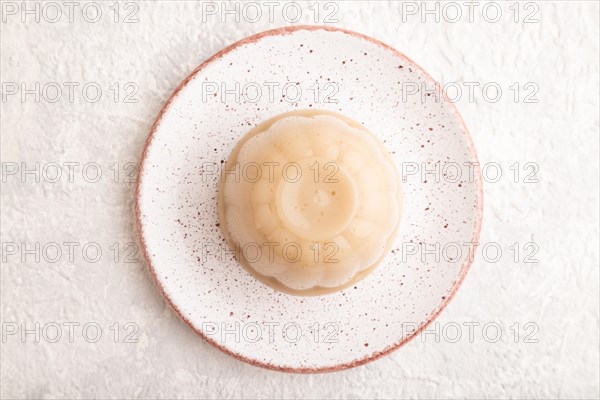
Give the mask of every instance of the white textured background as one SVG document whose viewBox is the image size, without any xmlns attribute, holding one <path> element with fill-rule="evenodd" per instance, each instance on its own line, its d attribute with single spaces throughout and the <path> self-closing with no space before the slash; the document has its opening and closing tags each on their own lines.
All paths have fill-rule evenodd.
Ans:
<svg viewBox="0 0 600 400">
<path fill-rule="evenodd" d="M 598 256 L 599 50 L 599 5 L 595 2 L 538 2 L 537 23 L 524 24 L 521 20 L 535 8 L 519 4 L 519 24 L 506 2 L 499 23 L 486 22 L 482 15 L 483 2 L 476 10 L 471 24 L 465 14 L 457 24 L 403 14 L 403 2 L 339 2 L 335 25 L 373 36 L 406 53 L 441 82 L 497 82 L 504 91 L 498 103 L 487 102 L 476 88 L 474 102 L 463 96 L 457 104 L 470 128 L 481 163 L 497 162 L 504 172 L 499 182 L 485 184 L 485 212 L 481 242 L 496 242 L 504 249 L 501 260 L 493 264 L 479 255 L 457 296 L 439 318 L 440 328 L 454 322 L 462 327 L 462 338 L 455 343 L 429 335 L 416 339 L 390 356 L 356 369 L 322 375 L 290 375 L 256 368 L 226 356 L 203 342 L 166 307 L 143 262 L 123 263 L 126 243 L 137 241 L 133 215 L 133 183 L 123 182 L 126 162 L 137 162 L 150 126 L 170 93 L 198 64 L 223 47 L 253 33 L 288 24 L 281 16 L 282 5 L 276 6 L 272 23 L 266 6 L 258 23 L 207 16 L 196 1 L 138 2 L 137 23 L 113 22 L 112 2 L 101 2 L 103 15 L 98 23 L 88 23 L 81 17 L 82 1 L 71 23 L 65 15 L 56 23 L 2 13 L 0 81 L 20 84 L 80 82 L 71 103 L 66 89 L 57 103 L 11 95 L 1 102 L 1 156 L 3 167 L 1 226 L 2 243 L 1 294 L 2 332 L 0 382 L 2 398 L 215 398 L 219 397 L 274 398 L 353 398 L 442 397 L 599 398 L 599 260 Z M 37 163 L 99 163 L 104 176 L 96 183 L 85 182 L 78 166 L 72 184 L 65 175 L 56 183 L 30 175 L 5 176 L 9 168 L 24 161 L 30 169 Z M 12 242 L 33 249 L 36 244 L 80 242 L 71 261 L 65 246 L 58 263 L 7 251 Z M 6 335 L 14 327 L 31 329 L 54 322 L 63 326 L 63 335 L 55 344 L 33 335 Z M 537 162 L 539 183 L 514 183 L 510 165 Z M 510 85 L 538 84 L 537 103 L 523 103 L 524 90 L 516 103 Z M 103 90 L 103 98 L 95 104 L 84 100 L 80 89 L 87 82 L 97 82 Z M 91 241 L 99 244 L 104 252 L 99 263 L 86 262 L 80 248 Z M 82 337 L 81 324 L 97 322 L 104 334 L 94 345 Z M 485 339 L 481 326 L 496 322 L 501 328 L 502 338 L 495 343 Z M 137 103 L 123 103 L 123 87 L 128 81 L 138 84 Z M 524 244 L 533 241 L 539 246 L 536 263 L 524 263 Z M 124 323 L 137 323 L 136 343 L 124 343 Z M 303 3 L 302 23 L 314 23 L 314 13 Z M 540 328 L 529 340 L 522 326 L 530 322 Z M 522 249 L 517 263 L 509 247 L 516 241 Z M 78 322 L 71 344 L 65 323 Z M 118 81 L 121 98 L 115 103 L 110 86 Z M 122 171 L 117 184 L 111 166 L 117 161 Z M 478 323 L 471 341 L 464 323 Z M 116 344 L 112 324 L 119 323 L 121 334 Z M 120 260 L 114 261 L 113 242 L 118 242 Z M 327 10 L 322 2 L 318 22 L 323 22 Z M 131 10 L 120 3 L 120 20 Z"/>
</svg>

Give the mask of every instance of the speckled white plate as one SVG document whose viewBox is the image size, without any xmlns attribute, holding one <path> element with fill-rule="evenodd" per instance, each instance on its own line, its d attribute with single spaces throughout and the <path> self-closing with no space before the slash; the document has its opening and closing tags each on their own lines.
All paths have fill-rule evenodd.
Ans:
<svg viewBox="0 0 600 400">
<path fill-rule="evenodd" d="M 323 27 L 292 27 L 264 32 L 231 45 L 202 64 L 176 89 L 155 122 L 143 153 L 137 188 L 137 218 L 146 261 L 167 301 L 187 324 L 210 343 L 233 356 L 259 366 L 293 372 L 318 372 L 340 370 L 368 362 L 399 348 L 433 320 L 453 296 L 465 276 L 471 261 L 466 243 L 478 241 L 483 200 L 480 174 L 475 151 L 464 123 L 454 106 L 443 98 L 424 92 L 434 88 L 435 81 L 406 56 L 378 41 L 353 32 Z M 339 112 L 361 122 L 384 142 L 404 176 L 404 214 L 394 248 L 373 272 L 353 287 L 326 296 L 302 297 L 280 293 L 256 280 L 231 256 L 218 225 L 216 199 L 219 168 L 239 139 L 252 127 L 273 116 L 294 109 L 319 108 Z M 438 246 L 439 257 L 417 249 L 419 243 L 431 250 Z M 421 174 L 425 168 L 432 170 L 440 162 L 439 175 Z"/>
</svg>

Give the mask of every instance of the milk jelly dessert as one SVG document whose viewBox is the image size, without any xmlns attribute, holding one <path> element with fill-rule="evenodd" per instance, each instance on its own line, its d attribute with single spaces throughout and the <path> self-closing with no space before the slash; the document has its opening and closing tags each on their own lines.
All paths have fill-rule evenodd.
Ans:
<svg viewBox="0 0 600 400">
<path fill-rule="evenodd" d="M 402 208 L 402 194 L 398 171 L 390 155 L 377 138 L 360 124 L 339 114 L 317 110 L 306 110 L 281 114 L 264 122 L 245 135 L 233 150 L 222 171 L 218 199 L 220 225 L 229 246 L 241 264 L 258 279 L 276 289 L 297 295 L 316 295 L 337 291 L 355 283 L 372 271 L 388 252 L 399 225 Z"/>
</svg>

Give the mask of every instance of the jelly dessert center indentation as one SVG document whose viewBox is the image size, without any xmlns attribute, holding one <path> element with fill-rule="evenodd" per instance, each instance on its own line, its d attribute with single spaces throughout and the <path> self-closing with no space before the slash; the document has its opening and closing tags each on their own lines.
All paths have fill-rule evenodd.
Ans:
<svg viewBox="0 0 600 400">
<path fill-rule="evenodd" d="M 339 163 L 324 158 L 312 157 L 295 163 L 295 168 L 286 168 L 286 174 L 280 182 L 277 189 L 276 204 L 278 214 L 286 228 L 301 238 L 309 240 L 325 240 L 337 236 L 350 225 L 356 214 L 358 202 L 355 184 L 352 178 Z"/>
</svg>

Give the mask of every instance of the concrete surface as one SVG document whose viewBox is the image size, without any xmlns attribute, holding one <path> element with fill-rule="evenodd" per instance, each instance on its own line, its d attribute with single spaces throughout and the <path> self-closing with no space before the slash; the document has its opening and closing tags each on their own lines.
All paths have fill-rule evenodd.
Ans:
<svg viewBox="0 0 600 400">
<path fill-rule="evenodd" d="M 498 23 L 495 5 L 476 4 L 471 22 L 464 2 L 437 4 L 441 20 L 426 10 L 435 10 L 436 3 L 359 1 L 260 5 L 240 7 L 238 15 L 222 13 L 236 3 L 156 2 L 110 2 L 40 5 L 37 23 L 34 2 L 25 3 L 35 14 L 23 13 L 23 3 L 4 1 L 0 29 L 2 100 L 1 107 L 2 209 L 1 328 L 1 398 L 417 398 L 599 398 L 599 267 L 598 251 L 599 7 L 597 2 L 555 2 L 503 3 Z M 488 165 L 482 243 L 474 264 L 457 296 L 426 333 L 388 357 L 355 369 L 323 375 L 290 375 L 247 366 L 203 342 L 167 307 L 140 258 L 134 221 L 132 172 L 152 123 L 170 93 L 198 64 L 223 47 L 253 33 L 288 24 L 295 17 L 296 4 L 302 8 L 301 24 L 328 23 L 376 37 L 407 54 L 450 89 L 463 88 L 458 107 L 471 131 L 482 164 Z M 456 3 L 463 16 L 456 22 L 449 21 L 456 17 Z M 102 89 L 102 97 L 94 103 L 97 88 Z M 493 102 L 497 86 L 503 94 Z M 473 99 L 468 99 L 468 87 L 473 87 Z M 495 261 L 498 247 L 503 254 Z"/>
</svg>

